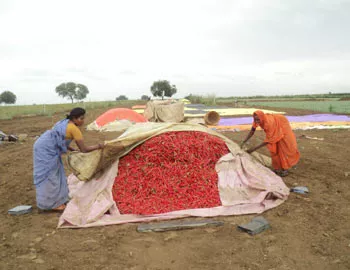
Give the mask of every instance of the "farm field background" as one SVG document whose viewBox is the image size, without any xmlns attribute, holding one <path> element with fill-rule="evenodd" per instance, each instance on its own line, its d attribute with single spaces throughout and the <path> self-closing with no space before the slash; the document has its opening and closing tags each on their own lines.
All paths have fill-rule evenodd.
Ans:
<svg viewBox="0 0 350 270">
<path fill-rule="evenodd" d="M 341 113 L 350 114 L 350 101 L 329 100 L 323 101 L 300 101 L 286 100 L 284 101 L 260 101 L 246 102 L 245 104 L 249 106 L 253 106 L 279 108 L 289 108 L 307 110 L 317 111 L 327 113 Z"/>
<path fill-rule="evenodd" d="M 150 269 L 218 269 L 222 270 L 231 269 L 253 270 L 268 269 L 308 269 L 312 270 L 329 269 L 349 269 L 350 262 L 349 251 L 350 238 L 349 227 L 350 214 L 348 205 L 350 200 L 348 155 L 343 146 L 350 144 L 350 130 L 299 130 L 295 132 L 302 159 L 296 169 L 283 179 L 288 187 L 307 186 L 311 192 L 307 195 L 291 193 L 287 201 L 281 205 L 262 214 L 271 223 L 271 229 L 255 236 L 251 236 L 238 230 L 236 225 L 248 223 L 255 215 L 216 217 L 215 220 L 224 221 L 224 225 L 220 227 L 158 233 L 137 233 L 137 224 L 116 225 L 77 230 L 67 229 L 55 230 L 60 215 L 56 213 L 38 213 L 36 207 L 30 215 L 13 216 L 7 215 L 7 210 L 21 204 L 35 206 L 35 188 L 33 184 L 33 146 L 36 137 L 43 133 L 62 117 L 61 113 L 50 117 L 38 116 L 0 120 L 0 127 L 5 133 L 28 134 L 28 140 L 22 143 L 0 144 L 0 206 L 2 210 L 0 214 L 0 269 Z M 121 134 L 113 132 L 108 133 L 83 130 L 87 145 L 116 138 Z M 246 136 L 248 132 L 222 132 L 228 138 L 238 143 Z M 87 125 L 107 108 L 89 109 L 86 120 Z M 250 142 L 251 146 L 260 144 L 266 136 L 259 129 Z M 321 141 L 308 139 L 304 136 L 323 138 Z M 295 109 L 286 109 L 286 114 L 293 115 Z M 260 149 L 262 154 L 268 154 L 267 149 Z M 66 104 L 73 107 L 77 104 Z M 66 165 L 66 173 L 70 172 Z M 66 108 L 56 107 L 60 110 Z"/>
<path fill-rule="evenodd" d="M 287 108 L 327 113 L 335 113 L 350 114 L 350 93 L 349 95 L 332 97 L 327 96 L 323 97 L 317 96 L 296 96 L 280 97 L 276 96 L 270 97 L 263 97 L 259 96 L 253 97 L 230 97 L 226 98 L 213 96 L 191 96 L 190 100 L 193 104 L 218 105 L 224 105 L 230 107 L 252 107 Z M 124 101 L 111 101 L 89 102 L 75 103 L 57 104 L 25 105 L 20 105 L 0 106 L 0 119 L 4 120 L 22 116 L 51 116 L 57 113 L 62 113 L 70 111 L 73 108 L 79 106 L 88 110 L 99 109 L 108 109 L 116 107 L 121 107 L 130 108 L 136 104 L 146 104 L 147 101 L 141 100 L 126 100 Z"/>
</svg>

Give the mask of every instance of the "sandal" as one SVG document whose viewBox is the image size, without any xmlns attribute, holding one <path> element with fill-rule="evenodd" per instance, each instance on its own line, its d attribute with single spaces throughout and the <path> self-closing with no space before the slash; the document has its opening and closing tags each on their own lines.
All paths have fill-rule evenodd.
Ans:
<svg viewBox="0 0 350 270">
<path fill-rule="evenodd" d="M 281 173 L 277 174 L 281 177 L 289 176 L 287 175 L 289 174 L 288 170 L 283 170 L 279 172 Z"/>
<path fill-rule="evenodd" d="M 273 170 L 275 173 L 276 174 L 281 177 L 289 176 L 287 175 L 289 174 L 288 170 Z"/>
<path fill-rule="evenodd" d="M 57 207 L 52 209 L 52 211 L 59 212 L 63 212 L 65 210 L 66 206 L 67 205 L 63 204 Z"/>
<path fill-rule="evenodd" d="M 9 135 L 8 138 L 9 143 L 10 142 L 14 142 L 18 141 L 18 137 L 14 135 Z"/>
<path fill-rule="evenodd" d="M 57 212 L 61 213 L 64 212 L 64 211 L 66 207 L 66 205 L 64 204 L 61 205 L 55 208 L 51 209 L 38 209 L 38 212 L 41 213 Z"/>
</svg>

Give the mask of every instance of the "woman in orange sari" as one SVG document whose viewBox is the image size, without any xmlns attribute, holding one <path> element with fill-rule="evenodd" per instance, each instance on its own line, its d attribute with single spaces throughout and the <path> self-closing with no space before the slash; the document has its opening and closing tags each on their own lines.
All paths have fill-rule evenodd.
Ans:
<svg viewBox="0 0 350 270">
<path fill-rule="evenodd" d="M 253 115 L 254 120 L 252 128 L 246 139 L 242 142 L 241 147 L 253 136 L 257 127 L 260 126 L 264 131 L 266 135 L 264 142 L 257 146 L 250 149 L 246 152 L 251 153 L 266 145 L 271 154 L 272 162 L 272 166 L 277 175 L 284 176 L 288 175 L 288 169 L 289 169 L 297 164 L 300 158 L 300 154 L 297 148 L 296 138 L 293 132 L 288 120 L 285 116 L 276 114 L 266 114 L 258 109 Z"/>
</svg>

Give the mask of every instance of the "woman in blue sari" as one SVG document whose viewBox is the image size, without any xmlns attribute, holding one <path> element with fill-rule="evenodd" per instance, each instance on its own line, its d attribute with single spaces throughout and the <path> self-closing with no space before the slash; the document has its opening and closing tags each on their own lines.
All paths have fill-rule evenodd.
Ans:
<svg viewBox="0 0 350 270">
<path fill-rule="evenodd" d="M 75 141 L 80 151 L 86 153 L 99 149 L 103 149 L 104 145 L 100 144 L 93 146 L 85 146 L 82 134 L 78 127 L 84 125 L 85 110 L 81 108 L 75 108 L 67 115 L 67 119 L 58 122 L 52 129 L 47 131 L 38 138 L 34 145 L 34 170 L 33 174 L 34 178 L 34 184 L 36 188 L 36 199 L 38 208 L 42 210 L 46 210 L 63 211 L 69 199 L 68 194 L 69 192 L 64 167 L 62 162 L 61 155 L 67 152 L 67 150 L 75 151 L 75 149 L 70 146 L 71 140 Z"/>
</svg>

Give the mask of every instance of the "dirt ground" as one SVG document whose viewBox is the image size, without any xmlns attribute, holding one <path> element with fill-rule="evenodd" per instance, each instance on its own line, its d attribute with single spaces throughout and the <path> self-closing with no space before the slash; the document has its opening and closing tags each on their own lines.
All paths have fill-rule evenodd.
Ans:
<svg viewBox="0 0 350 270">
<path fill-rule="evenodd" d="M 136 233 L 136 224 L 117 225 L 84 229 L 56 229 L 59 217 L 57 213 L 39 214 L 35 207 L 31 214 L 19 216 L 11 216 L 7 214 L 8 209 L 23 204 L 35 205 L 35 190 L 32 184 L 32 148 L 34 137 L 41 134 L 60 118 L 57 115 L 53 117 L 42 117 L 20 118 L 14 120 L 0 121 L 0 130 L 6 133 L 26 133 L 31 137 L 24 143 L 0 144 L 0 269 L 170 269 L 334 269 L 350 269 L 350 147 L 350 130 L 327 130 L 297 131 L 298 143 L 302 157 L 297 169 L 283 179 L 289 187 L 298 185 L 307 186 L 311 192 L 308 196 L 291 193 L 288 200 L 280 206 L 262 214 L 271 224 L 271 229 L 255 236 L 251 236 L 237 230 L 237 224 L 248 222 L 255 215 L 220 217 L 214 219 L 226 222 L 224 226 L 215 228 L 201 228 L 183 231 L 158 233 Z M 84 132 L 86 140 L 91 144 L 103 139 L 112 139 L 116 134 L 99 134 L 92 132 Z M 246 132 L 224 132 L 228 137 L 238 142 L 245 136 Z M 95 110 L 89 113 L 87 122 L 92 121 L 102 110 Z M 257 136 L 251 140 L 251 145 L 259 143 L 264 135 L 260 132 Z M 325 139 L 322 141 L 299 138 L 303 134 Z M 290 110 L 290 114 L 302 114 Z"/>
</svg>

